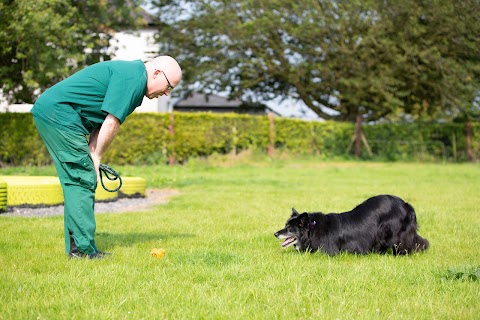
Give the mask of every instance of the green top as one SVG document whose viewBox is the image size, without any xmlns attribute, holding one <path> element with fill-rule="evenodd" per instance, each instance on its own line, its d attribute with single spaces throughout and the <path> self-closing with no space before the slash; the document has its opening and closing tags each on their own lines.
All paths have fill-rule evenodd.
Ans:
<svg viewBox="0 0 480 320">
<path fill-rule="evenodd" d="M 107 114 L 113 114 L 122 124 L 128 115 L 132 113 L 136 107 L 140 105 L 146 92 L 147 82 L 147 73 L 143 62 L 139 60 L 133 61 L 107 61 L 94 64 L 76 73 L 45 91 L 36 101 L 32 111 L 35 116 L 58 128 L 80 131 L 86 134 L 101 126 Z"/>
</svg>

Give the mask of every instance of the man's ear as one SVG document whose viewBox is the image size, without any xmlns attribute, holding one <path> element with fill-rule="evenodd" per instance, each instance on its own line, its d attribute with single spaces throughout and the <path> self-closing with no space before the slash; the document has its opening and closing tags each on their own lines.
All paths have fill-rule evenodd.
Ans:
<svg viewBox="0 0 480 320">
<path fill-rule="evenodd" d="M 297 216 L 300 214 L 294 209 L 296 208 L 292 208 L 292 216 L 291 214 L 292 217 Z"/>
</svg>

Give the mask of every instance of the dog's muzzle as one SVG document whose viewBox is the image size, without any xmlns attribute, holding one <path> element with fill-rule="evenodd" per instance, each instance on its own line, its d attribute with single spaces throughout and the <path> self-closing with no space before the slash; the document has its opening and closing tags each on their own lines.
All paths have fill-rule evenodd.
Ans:
<svg viewBox="0 0 480 320">
<path fill-rule="evenodd" d="M 291 234 L 287 234 L 281 233 L 281 231 L 274 233 L 274 236 L 279 239 L 286 239 L 281 244 L 283 248 L 286 248 L 297 243 L 298 241 L 299 240 L 295 237 L 297 236 L 292 236 Z"/>
</svg>

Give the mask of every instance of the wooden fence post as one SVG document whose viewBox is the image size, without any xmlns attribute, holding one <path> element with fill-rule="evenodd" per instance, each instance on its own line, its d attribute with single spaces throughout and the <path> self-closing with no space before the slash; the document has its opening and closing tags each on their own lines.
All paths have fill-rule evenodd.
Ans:
<svg viewBox="0 0 480 320">
<path fill-rule="evenodd" d="M 471 120 L 469 119 L 467 119 L 466 126 L 466 135 L 467 153 L 468 161 L 472 162 L 474 157 L 473 158 L 472 148 L 471 150 L 472 136 L 472 129 Z"/>
<path fill-rule="evenodd" d="M 230 151 L 234 154 L 232 155 L 236 155 L 237 153 L 237 147 L 238 141 L 237 130 L 236 126 L 233 126 L 232 129 L 232 151 Z"/>
<path fill-rule="evenodd" d="M 351 141 L 347 149 L 347 153 L 349 153 L 354 142 L 355 144 L 355 155 L 358 159 L 359 158 L 361 154 L 361 143 L 363 143 L 370 157 L 371 156 L 373 155 L 372 151 L 365 136 L 362 131 L 362 119 L 361 115 L 357 115 L 356 120 L 356 125 L 354 134 L 352 136 Z"/>
<path fill-rule="evenodd" d="M 275 131 L 274 120 L 274 116 L 273 112 L 270 112 L 269 115 L 269 125 L 270 123 L 269 130 L 269 136 L 270 140 L 267 153 L 269 155 L 267 156 L 272 156 L 274 152 L 275 140 Z"/>
<path fill-rule="evenodd" d="M 175 156 L 175 126 L 174 124 L 175 120 L 173 111 L 171 111 L 170 114 L 170 121 L 169 132 L 171 136 L 171 145 L 169 157 L 169 165 L 174 165 L 176 161 Z"/>
<path fill-rule="evenodd" d="M 360 114 L 358 114 L 356 118 L 356 122 L 355 141 L 355 155 L 358 159 L 360 157 L 361 151 L 362 130 L 361 128 L 362 122 L 362 118 Z"/>
</svg>

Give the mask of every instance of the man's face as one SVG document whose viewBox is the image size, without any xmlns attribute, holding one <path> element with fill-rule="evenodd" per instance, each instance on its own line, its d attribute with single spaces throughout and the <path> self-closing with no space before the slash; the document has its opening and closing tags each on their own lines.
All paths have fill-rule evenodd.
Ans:
<svg viewBox="0 0 480 320">
<path fill-rule="evenodd" d="M 165 72 L 161 70 L 155 68 L 153 79 L 149 79 L 148 87 L 146 96 L 150 99 L 156 98 L 163 95 L 168 96 L 173 89 L 174 88 L 170 82 Z"/>
</svg>

